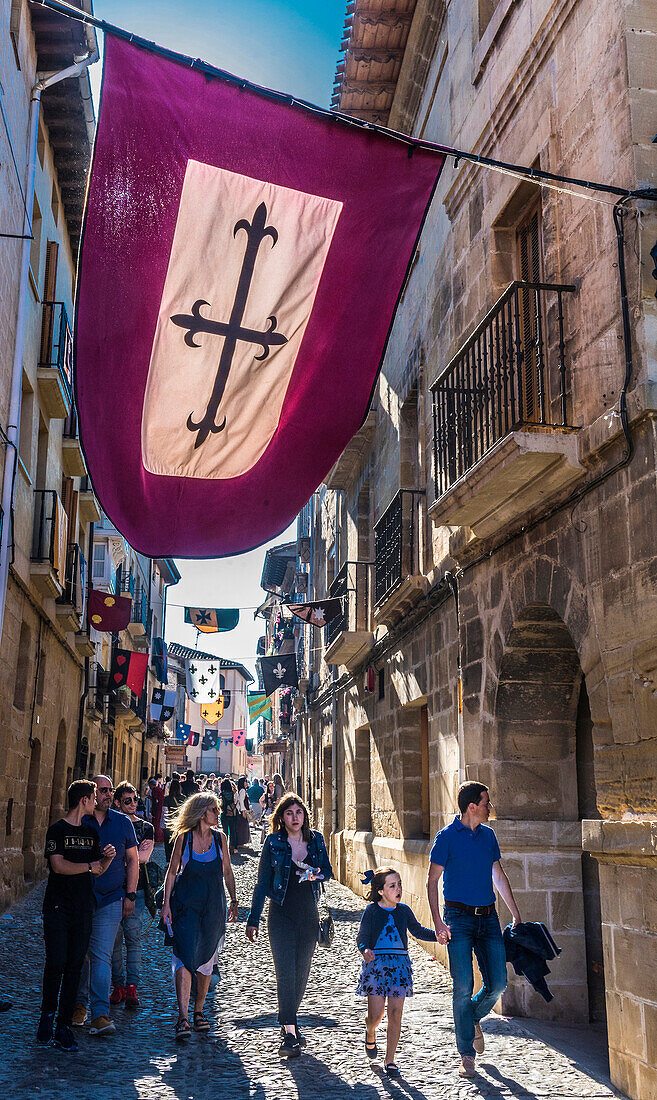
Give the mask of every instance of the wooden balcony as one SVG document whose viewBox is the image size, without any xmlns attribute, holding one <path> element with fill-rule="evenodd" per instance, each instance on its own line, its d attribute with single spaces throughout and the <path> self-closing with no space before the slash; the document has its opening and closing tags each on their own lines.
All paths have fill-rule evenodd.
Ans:
<svg viewBox="0 0 657 1100">
<path fill-rule="evenodd" d="M 433 384 L 435 501 L 429 511 L 437 525 L 467 526 L 480 538 L 493 535 L 568 487 L 583 474 L 577 457 L 576 430 L 568 424 L 568 372 L 566 363 L 564 298 L 576 290 L 569 285 L 517 282 L 512 283 Z"/>
</svg>

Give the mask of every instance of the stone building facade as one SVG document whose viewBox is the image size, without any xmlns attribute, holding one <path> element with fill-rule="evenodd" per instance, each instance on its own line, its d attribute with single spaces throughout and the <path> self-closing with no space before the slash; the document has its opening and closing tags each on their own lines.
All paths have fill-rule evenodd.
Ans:
<svg viewBox="0 0 657 1100">
<path fill-rule="evenodd" d="M 92 49 L 93 31 L 24 0 L 0 0 L 0 372 L 0 465 L 13 464 L 12 513 L 0 517 L 8 536 L 8 576 L 0 650 L 0 905 L 3 909 L 44 872 L 43 847 L 47 825 L 62 814 L 67 786 L 75 778 L 104 770 L 141 786 L 143 779 L 163 766 L 163 752 L 156 736 L 148 738 L 147 706 L 156 678 L 152 659 L 140 703 L 113 695 L 107 685 L 111 644 L 150 650 L 152 638 L 164 635 L 166 587 L 180 578 L 169 558 L 152 562 L 133 553 L 103 516 L 88 477 L 78 433 L 72 381 L 72 347 L 76 268 L 85 191 L 94 127 L 88 71 L 84 71 L 42 90 L 40 104 L 33 91 L 37 78 L 66 69 Z M 119 563 L 128 586 L 138 567 L 141 585 L 133 593 L 132 622 L 119 638 L 89 630 L 87 612 L 88 585 L 114 591 Z M 13 366 L 22 347 L 22 394 L 17 449 L 6 445 Z M 24 203 L 32 226 L 27 283 L 20 280 Z M 29 197 L 30 123 L 37 109 L 34 198 Z M 100 553 L 114 535 L 123 553 L 111 569 L 108 555 L 99 573 Z"/>
<path fill-rule="evenodd" d="M 300 518 L 300 543 L 310 537 L 309 598 L 343 597 L 344 615 L 320 634 L 305 627 L 307 706 L 300 718 L 293 767 L 312 796 L 314 815 L 329 839 L 339 879 L 359 890 L 359 874 L 374 863 L 399 867 L 408 899 L 428 919 L 424 880 L 431 838 L 453 818 L 458 782 L 476 777 L 489 784 L 504 861 L 524 918 L 546 920 L 564 953 L 552 969 L 553 1002 L 547 1005 L 521 980 L 511 977 L 501 1011 L 607 1028 L 612 1079 L 627 1095 L 645 1100 L 657 1096 L 657 736 L 655 732 L 657 588 L 655 276 L 649 254 L 657 235 L 657 204 L 646 197 L 613 210 L 613 197 L 601 202 L 450 158 L 445 166 L 399 306 L 370 414 Z M 655 19 L 653 5 L 613 0 L 425 0 L 362 4 L 357 0 L 347 23 L 334 103 L 343 110 L 423 138 L 516 164 L 635 189 L 657 184 Z M 623 317 L 619 264 L 622 255 L 627 277 L 629 312 Z"/>
<path fill-rule="evenodd" d="M 0 905 L 6 905 L 43 871 L 43 841 L 48 822 L 61 813 L 66 787 L 74 775 L 81 698 L 85 681 L 85 660 L 94 649 L 86 629 L 86 572 L 95 499 L 82 480 L 86 471 L 79 443 L 71 386 L 71 324 L 76 262 L 86 173 L 93 134 L 93 119 L 85 102 L 90 88 L 87 72 L 43 92 L 37 132 L 28 280 L 21 285 L 23 211 L 28 179 L 30 103 L 37 73 L 64 69 L 87 50 L 84 32 L 51 33 L 48 17 L 34 11 L 27 2 L 4 0 L 0 5 L 0 78 L 3 119 L 0 160 L 0 412 L 4 441 L 8 425 L 15 346 L 22 340 L 22 400 L 17 450 L 2 446 L 2 464 L 11 463 L 14 474 L 13 510 L 1 518 L 9 535 L 9 570 L 0 654 L 0 751 L 3 763 L 0 781 Z M 20 296 L 24 297 L 24 326 L 18 326 Z"/>
</svg>

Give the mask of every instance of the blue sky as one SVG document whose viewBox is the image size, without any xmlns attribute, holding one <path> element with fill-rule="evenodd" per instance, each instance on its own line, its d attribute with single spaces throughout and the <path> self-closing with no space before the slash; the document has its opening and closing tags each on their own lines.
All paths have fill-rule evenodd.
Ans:
<svg viewBox="0 0 657 1100">
<path fill-rule="evenodd" d="M 322 106 L 329 106 L 347 0 L 188 0 L 95 0 L 94 11 L 99 17 L 174 50 L 200 58 L 254 82 L 294 94 Z M 265 548 L 232 558 L 201 562 L 177 561 L 183 580 L 170 590 L 167 617 L 167 640 L 194 646 L 197 632 L 183 623 L 183 606 L 252 607 L 263 601 L 265 595 L 259 585 Z M 220 656 L 238 659 L 253 671 L 257 637 L 263 632 L 262 620 L 254 622 L 252 609 L 242 611 L 238 627 L 228 634 L 200 635 L 199 647 Z M 97 96 L 100 83 L 100 64 L 92 70 L 92 85 Z M 275 540 L 275 544 L 295 538 L 294 527 Z"/>
</svg>

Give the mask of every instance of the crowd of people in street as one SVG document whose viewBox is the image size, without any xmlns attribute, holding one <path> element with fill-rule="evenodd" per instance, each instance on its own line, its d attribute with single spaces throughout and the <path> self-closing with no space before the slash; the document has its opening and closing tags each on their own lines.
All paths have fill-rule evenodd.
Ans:
<svg viewBox="0 0 657 1100">
<path fill-rule="evenodd" d="M 321 916 L 325 884 L 334 876 L 323 834 L 312 829 L 308 808 L 298 794 L 285 791 L 280 774 L 249 782 L 246 778 L 188 773 L 149 779 L 142 799 L 132 784 L 122 780 L 115 789 L 107 775 L 73 782 L 69 788 L 67 814 L 48 829 L 45 850 L 50 872 L 44 896 L 43 921 L 46 959 L 37 1040 L 67 1051 L 78 1049 L 74 1031 L 87 1023 L 90 1036 L 104 1036 L 116 1031 L 109 1006 L 139 1007 L 139 980 L 145 912 L 158 919 L 165 946 L 171 948 L 171 965 L 178 1012 L 173 1034 L 178 1042 L 211 1028 L 204 1004 L 225 943 L 226 923 L 238 921 L 238 900 L 231 856 L 250 842 L 251 828 L 262 822 L 263 845 L 244 934 L 252 944 L 257 940 L 265 904 L 268 899 L 267 933 L 275 970 L 280 1058 L 298 1058 L 308 1038 L 299 1031 L 299 1012 L 318 943 L 331 947 L 331 916 Z M 387 1014 L 384 1072 L 391 1078 L 401 1075 L 395 1059 L 406 998 L 413 995 L 413 973 L 407 935 L 446 946 L 452 980 L 455 1035 L 462 1077 L 474 1077 L 476 1056 L 485 1050 L 481 1020 L 490 1012 L 506 986 L 505 944 L 495 903 L 495 888 L 513 916 L 508 931 L 523 927 L 494 831 L 487 825 L 492 808 L 488 787 L 473 780 L 459 787 L 457 816 L 435 836 L 428 867 L 427 892 L 434 928 L 424 927 L 403 900 L 401 875 L 391 866 L 369 869 L 362 878 L 367 900 L 354 945 L 363 958 L 355 995 L 367 999 L 363 1051 L 370 1062 L 380 1056 L 375 1032 Z M 165 843 L 167 873 L 152 859 L 156 841 Z M 475 995 L 473 953 L 483 980 Z M 444 899 L 441 910 L 438 885 L 442 877 Z"/>
</svg>

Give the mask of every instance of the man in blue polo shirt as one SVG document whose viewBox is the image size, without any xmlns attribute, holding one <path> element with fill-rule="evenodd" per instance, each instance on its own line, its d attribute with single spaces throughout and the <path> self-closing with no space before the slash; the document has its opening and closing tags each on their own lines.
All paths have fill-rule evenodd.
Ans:
<svg viewBox="0 0 657 1100">
<path fill-rule="evenodd" d="M 457 1049 L 461 1057 L 460 1077 L 475 1076 L 475 1055 L 484 1051 L 484 1040 L 480 1020 L 489 1013 L 506 987 L 507 979 L 505 950 L 499 921 L 495 907 L 495 887 L 509 908 L 515 926 L 521 919 L 507 876 L 502 868 L 500 850 L 495 833 L 486 825 L 492 807 L 487 786 L 474 780 L 461 785 L 458 792 L 459 813 L 451 824 L 437 833 L 431 850 L 427 886 L 428 897 L 438 941 L 447 946 L 453 986 L 453 1008 Z M 483 983 L 474 997 L 473 950 L 476 956 Z M 444 909 L 442 918 L 439 910 L 438 883 L 443 874 Z"/>
<path fill-rule="evenodd" d="M 83 819 L 84 824 L 90 823 L 99 831 L 101 848 L 111 843 L 117 854 L 106 871 L 95 879 L 93 885 L 96 907 L 93 917 L 91 937 L 78 991 L 78 1000 L 72 1021 L 75 1026 L 81 1026 L 86 1018 L 88 1001 L 90 1018 L 89 1034 L 102 1035 L 116 1031 L 109 1014 L 112 951 L 121 918 L 134 912 L 139 870 L 138 849 L 134 827 L 127 816 L 111 808 L 113 789 L 111 778 L 102 775 L 95 777 L 96 791 L 96 806 L 93 814 Z"/>
</svg>

